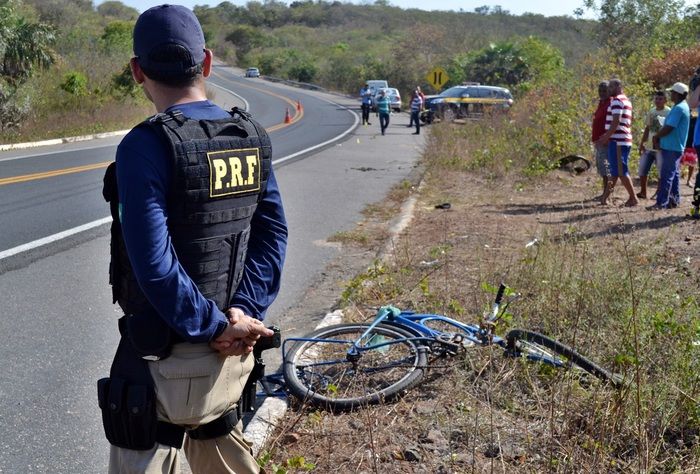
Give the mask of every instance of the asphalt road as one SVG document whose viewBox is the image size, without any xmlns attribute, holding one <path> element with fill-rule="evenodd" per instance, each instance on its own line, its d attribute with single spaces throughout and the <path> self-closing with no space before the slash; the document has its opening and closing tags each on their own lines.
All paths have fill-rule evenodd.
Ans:
<svg viewBox="0 0 700 474">
<path fill-rule="evenodd" d="M 107 225 L 101 226 L 10 258 L 12 264 L 0 270 L 0 415 L 0 473 L 86 473 L 105 472 L 109 444 L 103 438 L 95 397 L 96 380 L 106 375 L 117 341 L 116 321 L 119 316 L 107 284 L 108 248 Z M 291 232 L 281 294 L 269 312 L 267 320 L 299 332 L 312 322 L 285 320 L 287 309 L 303 305 L 303 295 L 342 248 L 327 242 L 335 232 L 352 229 L 362 217 L 361 210 L 369 203 L 380 201 L 392 185 L 403 180 L 412 170 L 423 142 L 406 128 L 407 116 L 398 115 L 385 138 L 378 135 L 378 130 L 364 127 L 355 130 L 350 139 L 323 147 L 316 153 L 309 152 L 275 167 Z M 97 170 L 29 181 L 43 189 L 40 193 L 23 183 L 0 185 L 0 232 L 4 240 L 0 250 L 107 215 L 99 194 L 102 171 Z M 273 85 L 269 90 L 283 98 L 264 106 L 259 92 L 267 86 L 261 81 L 251 83 L 248 92 L 242 84 L 236 91 L 248 100 L 253 111 L 271 131 L 276 158 L 287 156 L 354 127 L 357 116 L 331 101 L 355 107 L 355 101 Z M 0 177 L 71 165 L 79 161 L 92 162 L 78 150 L 60 150 L 59 158 L 37 157 L 0 161 Z M 301 97 L 305 112 L 299 121 L 285 128 L 274 129 L 280 122 L 279 105 Z M 218 80 L 243 82 L 237 77 L 214 79 Z M 5 164 L 18 167 L 8 173 Z M 104 158 L 92 157 L 97 164 Z"/>
<path fill-rule="evenodd" d="M 108 208 L 101 196 L 102 178 L 105 168 L 114 158 L 116 146 L 122 137 L 115 137 L 106 139 L 0 153 L 0 252 L 109 216 Z M 226 107 L 248 105 L 255 118 L 270 132 L 273 145 L 273 160 L 283 158 L 332 139 L 353 127 L 356 117 L 329 101 L 303 91 L 243 77 L 227 67 L 217 67 L 212 77 L 214 100 Z M 289 108 L 291 116 L 299 114 L 291 124 L 284 124 L 285 113 Z M 246 104 L 223 89 L 227 89 L 246 99 Z M 303 112 L 296 111 L 297 100 L 303 105 Z"/>
</svg>

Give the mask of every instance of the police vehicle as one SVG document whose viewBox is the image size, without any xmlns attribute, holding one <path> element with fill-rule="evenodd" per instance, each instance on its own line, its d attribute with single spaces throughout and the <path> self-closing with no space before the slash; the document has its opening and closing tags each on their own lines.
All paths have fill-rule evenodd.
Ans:
<svg viewBox="0 0 700 474">
<path fill-rule="evenodd" d="M 477 83 L 468 83 L 449 88 L 438 95 L 426 96 L 425 110 L 421 117 L 422 121 L 430 123 L 436 118 L 446 121 L 451 121 L 457 118 L 479 118 L 488 110 L 501 111 L 506 111 L 513 105 L 513 96 L 508 89 L 500 87 L 481 85 Z"/>
</svg>

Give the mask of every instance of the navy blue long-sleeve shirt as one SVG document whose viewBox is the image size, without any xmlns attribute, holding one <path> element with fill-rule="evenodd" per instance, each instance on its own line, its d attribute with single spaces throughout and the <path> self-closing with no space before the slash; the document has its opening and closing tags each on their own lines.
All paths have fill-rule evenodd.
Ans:
<svg viewBox="0 0 700 474">
<path fill-rule="evenodd" d="M 168 149 L 162 139 L 149 129 L 140 127 L 127 134 L 118 147 L 116 158 L 122 232 L 133 271 L 145 296 L 171 328 L 188 342 L 209 342 L 223 331 L 227 324 L 226 317 L 213 301 L 205 298 L 178 262 L 167 226 L 167 196 L 172 173 L 172 160 Z M 261 319 L 279 291 L 281 272 L 286 251 L 287 227 L 278 186 L 272 170 L 264 194 L 251 221 L 251 233 L 243 277 L 229 305 L 242 309 L 246 314 Z M 199 101 L 170 107 L 179 110 L 187 117 L 194 119 L 218 119 L 228 117 L 229 113 L 208 101 Z"/>
</svg>

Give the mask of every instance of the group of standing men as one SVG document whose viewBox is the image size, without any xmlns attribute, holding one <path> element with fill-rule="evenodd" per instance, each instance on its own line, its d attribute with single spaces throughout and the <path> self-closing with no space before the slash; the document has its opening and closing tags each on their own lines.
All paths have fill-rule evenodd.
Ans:
<svg viewBox="0 0 700 474">
<path fill-rule="evenodd" d="M 364 86 L 360 91 L 362 118 L 362 125 L 371 125 L 369 118 L 373 100 L 376 102 L 376 108 L 380 123 L 380 131 L 383 136 L 390 122 L 391 106 L 391 101 L 384 89 L 380 89 L 373 99 L 373 91 L 366 82 Z M 416 130 L 413 134 L 420 135 L 420 113 L 425 107 L 425 96 L 422 92 L 419 85 L 412 91 L 411 100 L 409 104 L 410 116 L 409 128 L 415 125 Z"/>
<path fill-rule="evenodd" d="M 657 91 L 654 96 L 654 106 L 646 116 L 644 132 L 639 146 L 640 154 L 639 172 L 641 191 L 636 193 L 630 176 L 628 163 L 633 141 L 631 128 L 633 107 L 629 99 L 624 93 L 622 82 L 618 79 L 600 82 L 598 87 L 599 103 L 593 118 L 592 139 L 595 146 L 597 170 L 602 179 L 601 205 L 607 205 L 612 191 L 619 178 L 628 193 L 628 198 L 624 205 L 628 207 L 638 206 L 640 198 L 645 199 L 647 195 L 647 179 L 652 163 L 658 164 L 659 180 L 655 204 L 646 208 L 652 210 L 675 208 L 680 204 L 680 161 L 686 146 L 690 124 L 690 107 L 698 107 L 700 100 L 700 86 L 696 87 L 689 96 L 689 87 L 679 81 L 668 89 L 673 108 L 666 107 L 666 91 Z M 700 130 L 696 122 L 693 145 L 700 149 Z"/>
</svg>

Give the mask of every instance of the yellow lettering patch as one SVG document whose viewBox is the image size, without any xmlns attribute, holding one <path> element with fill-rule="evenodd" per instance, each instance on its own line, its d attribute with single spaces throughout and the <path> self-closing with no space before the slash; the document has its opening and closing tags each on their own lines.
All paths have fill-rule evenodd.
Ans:
<svg viewBox="0 0 700 474">
<path fill-rule="evenodd" d="M 210 175 L 210 196 L 211 198 L 260 190 L 260 181 L 261 171 L 259 149 L 255 148 L 246 149 L 228 150 L 207 153 Z"/>
</svg>

